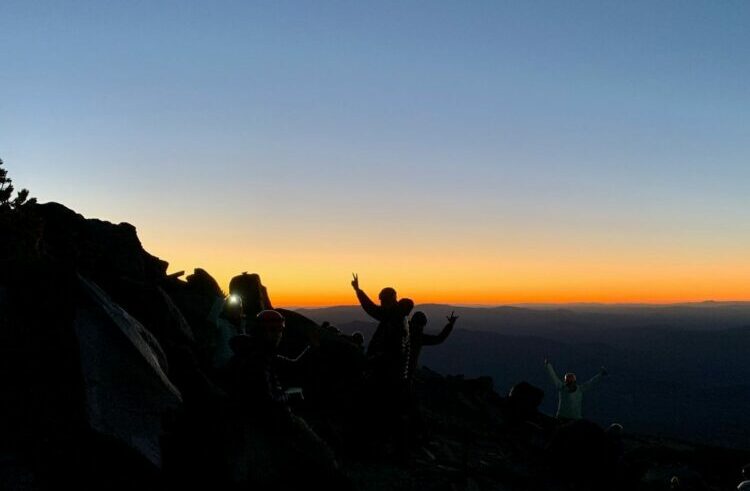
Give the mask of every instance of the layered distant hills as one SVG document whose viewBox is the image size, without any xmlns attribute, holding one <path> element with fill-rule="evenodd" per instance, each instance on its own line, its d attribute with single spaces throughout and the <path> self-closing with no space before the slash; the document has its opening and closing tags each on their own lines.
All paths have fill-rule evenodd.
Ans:
<svg viewBox="0 0 750 491">
<path fill-rule="evenodd" d="M 443 327 L 446 314 L 453 310 L 460 316 L 455 332 L 443 345 L 424 349 L 420 363 L 439 372 L 469 376 L 492 375 L 497 391 L 504 393 L 515 383 L 525 380 L 546 389 L 543 411 L 555 412 L 556 394 L 543 368 L 543 359 L 548 357 L 559 373 L 575 371 L 581 381 L 593 375 L 604 365 L 610 374 L 585 402 L 584 414 L 601 423 L 620 422 L 632 431 L 670 436 L 706 443 L 747 448 L 750 444 L 750 362 L 750 302 L 704 302 L 671 305 L 614 305 L 592 304 L 485 307 L 459 307 L 431 304 L 419 305 L 414 309 L 424 311 L 430 320 L 427 330 L 434 333 Z M 361 330 L 367 340 L 376 325 L 357 305 L 315 309 L 299 309 L 301 313 L 319 322 L 327 320 L 346 332 Z"/>
</svg>

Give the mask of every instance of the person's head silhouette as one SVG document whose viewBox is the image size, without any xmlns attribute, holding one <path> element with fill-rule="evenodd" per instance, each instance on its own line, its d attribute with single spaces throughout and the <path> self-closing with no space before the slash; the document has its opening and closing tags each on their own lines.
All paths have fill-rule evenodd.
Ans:
<svg viewBox="0 0 750 491">
<path fill-rule="evenodd" d="M 364 337 L 362 333 L 358 331 L 357 331 L 352 334 L 352 341 L 353 341 L 355 345 L 360 346 L 360 347 L 364 345 Z"/>
<path fill-rule="evenodd" d="M 385 308 L 391 307 L 397 304 L 397 295 L 396 290 L 390 287 L 385 287 L 387 288 L 383 288 L 379 294 L 379 299 L 382 307 L 387 307 Z"/>
<path fill-rule="evenodd" d="M 260 338 L 269 343 L 271 347 L 276 348 L 280 344 L 285 326 L 285 320 L 281 313 L 274 310 L 263 310 L 257 314 L 255 321 L 254 331 Z"/>
<path fill-rule="evenodd" d="M 565 387 L 569 390 L 567 391 L 574 392 L 577 388 L 577 382 L 576 375 L 573 373 L 566 373 L 564 377 L 564 381 Z"/>
<path fill-rule="evenodd" d="M 411 330 L 417 332 L 422 332 L 428 321 L 426 315 L 421 311 L 416 311 L 412 316 L 410 320 L 409 325 Z"/>
</svg>

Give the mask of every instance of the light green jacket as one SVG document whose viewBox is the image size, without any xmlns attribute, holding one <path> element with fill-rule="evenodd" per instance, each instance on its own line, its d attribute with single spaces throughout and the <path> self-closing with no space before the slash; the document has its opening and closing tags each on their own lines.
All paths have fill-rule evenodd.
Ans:
<svg viewBox="0 0 750 491">
<path fill-rule="evenodd" d="M 603 374 L 599 373 L 587 382 L 578 385 L 576 391 L 570 392 L 563 382 L 557 374 L 551 364 L 547 363 L 546 367 L 549 375 L 558 391 L 559 396 L 558 401 L 557 418 L 575 419 L 575 420 L 582 419 L 582 406 L 583 394 L 592 388 L 601 378 Z"/>
</svg>

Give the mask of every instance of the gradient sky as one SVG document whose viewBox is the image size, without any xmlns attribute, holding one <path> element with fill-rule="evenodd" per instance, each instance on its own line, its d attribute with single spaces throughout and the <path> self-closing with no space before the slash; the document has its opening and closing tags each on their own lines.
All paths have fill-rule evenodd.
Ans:
<svg viewBox="0 0 750 491">
<path fill-rule="evenodd" d="M 389 285 L 418 302 L 482 303 L 597 301 L 615 302 L 750 299 L 750 3 L 745 1 L 355 2 L 41 2 L 0 2 L 0 155 L 18 187 L 28 187 L 40 201 L 58 201 L 87 216 L 136 224 L 145 248 L 170 262 L 170 271 L 205 267 L 225 286 L 232 275 L 244 271 L 259 272 L 276 305 L 315 305 L 353 303 L 349 274 L 355 270 L 369 293 Z"/>
</svg>

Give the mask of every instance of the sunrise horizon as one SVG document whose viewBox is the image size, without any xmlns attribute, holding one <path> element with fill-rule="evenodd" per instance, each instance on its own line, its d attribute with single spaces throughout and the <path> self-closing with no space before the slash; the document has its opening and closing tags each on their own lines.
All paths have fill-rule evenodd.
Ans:
<svg viewBox="0 0 750 491">
<path fill-rule="evenodd" d="M 749 45 L 745 5 L 689 3 L 678 8 L 646 2 L 559 4 L 478 4 L 309 5 L 281 2 L 264 6 L 229 2 L 216 5 L 126 3 L 109 5 L 10 2 L 0 7 L 0 33 L 9 53 L 0 87 L 7 96 L 0 119 L 0 156 L 18 188 L 28 188 L 40 202 L 57 201 L 89 218 L 133 223 L 146 250 L 170 262 L 170 272 L 205 268 L 225 290 L 230 277 L 243 271 L 258 272 L 276 305 L 321 306 L 355 302 L 348 278 L 356 271 L 371 297 L 386 285 L 419 302 L 482 304 L 601 302 L 608 303 L 666 303 L 750 300 L 750 183 L 747 81 L 750 67 L 742 47 Z"/>
</svg>

